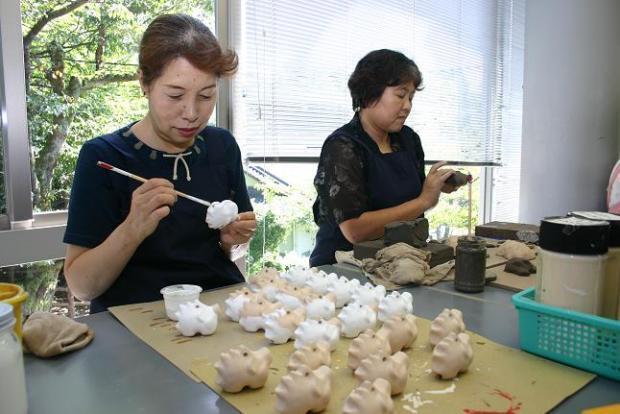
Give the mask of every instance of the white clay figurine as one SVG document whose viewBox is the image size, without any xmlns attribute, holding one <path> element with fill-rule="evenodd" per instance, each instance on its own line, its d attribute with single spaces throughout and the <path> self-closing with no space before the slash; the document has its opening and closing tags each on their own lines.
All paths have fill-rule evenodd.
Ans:
<svg viewBox="0 0 620 414">
<path fill-rule="evenodd" d="M 221 229 L 238 218 L 238 207 L 232 200 L 224 200 L 220 202 L 212 202 L 207 211 L 206 220 L 209 227 L 213 229 Z"/>
<path fill-rule="evenodd" d="M 193 336 L 199 333 L 202 335 L 210 335 L 214 333 L 217 328 L 218 320 L 217 311 L 217 306 L 208 306 L 197 300 L 185 303 L 179 305 L 179 309 L 175 315 L 178 321 L 175 328 L 184 336 Z"/>
</svg>

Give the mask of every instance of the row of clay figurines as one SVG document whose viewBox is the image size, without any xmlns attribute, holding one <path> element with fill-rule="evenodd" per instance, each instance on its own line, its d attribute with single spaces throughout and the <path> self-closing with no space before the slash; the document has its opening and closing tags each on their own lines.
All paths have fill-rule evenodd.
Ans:
<svg viewBox="0 0 620 414">
<path fill-rule="evenodd" d="M 248 331 L 265 330 L 266 337 L 275 343 L 283 343 L 294 337 L 296 351 L 289 360 L 290 373 L 284 377 L 276 390 L 278 412 L 295 412 L 318 411 L 326 407 L 331 393 L 330 380 L 331 373 L 329 353 L 335 349 L 340 335 L 353 338 L 348 354 L 348 365 L 362 384 L 351 393 L 345 404 L 344 412 L 392 412 L 377 410 L 379 407 L 392 408 L 391 399 L 381 397 L 399 394 L 403 391 L 407 381 L 408 356 L 401 351 L 411 346 L 417 337 L 417 328 L 412 311 L 412 296 L 408 293 L 400 294 L 396 292 L 386 295 L 383 286 L 360 285 L 358 281 L 301 268 L 295 268 L 281 275 L 269 268 L 252 280 L 253 291 L 244 288 L 232 293 L 226 301 L 225 314 Z M 467 369 L 474 357 L 460 310 L 446 308 L 431 324 L 429 343 L 434 346 L 431 368 L 434 373 L 445 379 L 452 378 Z M 272 356 L 266 348 L 254 352 L 242 347 L 232 349 L 222 354 L 216 366 L 218 383 L 226 392 L 237 392 L 245 387 L 256 388 L 262 387 L 266 381 Z M 177 313 L 177 328 L 183 335 L 192 336 L 198 333 L 210 336 L 217 328 L 219 306 L 208 306 L 198 301 L 182 305 Z M 378 318 L 384 325 L 377 331 L 373 330 Z M 335 308 L 345 306 L 335 319 Z"/>
</svg>

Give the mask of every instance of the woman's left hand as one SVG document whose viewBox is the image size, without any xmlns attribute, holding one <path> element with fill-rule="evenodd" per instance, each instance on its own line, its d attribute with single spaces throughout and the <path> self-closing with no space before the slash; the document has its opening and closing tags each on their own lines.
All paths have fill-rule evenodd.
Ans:
<svg viewBox="0 0 620 414">
<path fill-rule="evenodd" d="M 231 246 L 245 243 L 249 241 L 255 232 L 257 224 L 255 213 L 250 211 L 251 212 L 244 212 L 239 214 L 237 220 L 232 222 L 224 227 L 220 231 L 220 240 L 223 245 L 230 248 Z"/>
<path fill-rule="evenodd" d="M 453 192 L 460 188 L 461 187 L 456 185 L 445 183 L 444 184 L 441 189 L 441 192 L 446 193 L 448 194 Z"/>
</svg>

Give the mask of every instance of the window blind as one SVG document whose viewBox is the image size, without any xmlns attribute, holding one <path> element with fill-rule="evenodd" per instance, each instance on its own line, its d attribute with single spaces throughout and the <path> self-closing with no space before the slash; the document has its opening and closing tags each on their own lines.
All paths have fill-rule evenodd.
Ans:
<svg viewBox="0 0 620 414">
<path fill-rule="evenodd" d="M 231 44 L 240 55 L 239 71 L 232 83 L 232 129 L 246 157 L 318 157 L 323 140 L 334 130 L 350 120 L 353 114 L 347 81 L 358 60 L 371 50 L 385 48 L 399 50 L 415 60 L 423 74 L 425 89 L 416 94 L 408 124 L 420 134 L 427 158 L 478 163 L 502 163 L 502 114 L 504 105 L 505 51 L 514 24 L 504 17 L 514 1 L 468 0 L 422 0 L 408 1 L 328 0 L 306 1 L 282 0 L 234 0 L 231 5 Z"/>
</svg>

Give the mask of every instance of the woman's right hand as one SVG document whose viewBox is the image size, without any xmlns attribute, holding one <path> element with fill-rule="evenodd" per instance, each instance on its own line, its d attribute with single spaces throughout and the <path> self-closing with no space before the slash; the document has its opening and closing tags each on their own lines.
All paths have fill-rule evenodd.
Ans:
<svg viewBox="0 0 620 414">
<path fill-rule="evenodd" d="M 177 200 L 173 185 L 170 181 L 159 178 L 154 178 L 147 181 L 133 191 L 130 211 L 124 223 L 131 236 L 136 238 L 139 243 L 155 231 L 160 221 L 170 213 L 170 208 Z"/>
<path fill-rule="evenodd" d="M 448 168 L 442 169 L 440 168 L 448 163 L 445 161 L 434 163 L 428 173 L 424 182 L 422 192 L 420 196 L 425 202 L 427 206 L 426 209 L 432 208 L 438 203 L 439 197 L 446 180 L 454 173 L 454 170 Z"/>
</svg>

